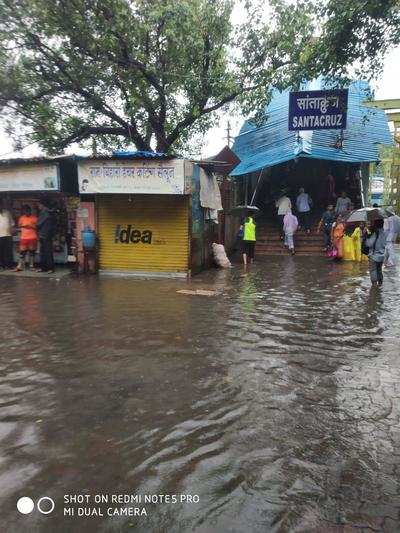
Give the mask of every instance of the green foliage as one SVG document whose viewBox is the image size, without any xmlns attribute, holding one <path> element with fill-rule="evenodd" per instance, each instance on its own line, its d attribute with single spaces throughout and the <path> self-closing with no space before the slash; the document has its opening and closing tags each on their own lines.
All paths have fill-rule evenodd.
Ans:
<svg viewBox="0 0 400 533">
<path fill-rule="evenodd" d="M 314 72 L 320 74 L 343 76 L 347 74 L 349 65 L 355 65 L 355 75 L 366 78 L 377 77 L 381 71 L 384 56 L 390 48 L 400 43 L 400 0 L 329 0 L 320 7 L 320 18 L 324 21 L 321 37 L 314 44 L 310 59 L 314 66 Z"/>
<path fill-rule="evenodd" d="M 242 21 L 234 25 L 232 13 L 239 3 L 229 0 L 0 0 L 0 105 L 7 130 L 19 143 L 36 142 L 49 152 L 57 152 L 74 142 L 85 145 L 94 138 L 99 149 L 119 148 L 133 144 L 141 150 L 181 151 L 192 138 L 198 138 L 217 121 L 217 111 L 225 112 L 232 103 L 259 121 L 264 121 L 263 110 L 273 88 L 295 87 L 303 78 L 322 72 L 343 74 L 349 59 L 368 58 L 383 46 L 385 50 L 390 43 L 384 32 L 387 17 L 393 17 L 394 0 L 360 2 L 349 0 L 324 2 L 299 0 L 270 0 L 269 5 L 261 0 L 245 0 L 242 4 Z M 349 29 L 352 24 L 358 31 L 367 20 L 369 43 L 363 44 Z M 368 15 L 360 19 L 356 7 L 360 4 L 368 6 Z M 322 21 L 322 35 L 318 40 L 314 36 Z M 380 13 L 381 4 L 391 4 Z"/>
</svg>

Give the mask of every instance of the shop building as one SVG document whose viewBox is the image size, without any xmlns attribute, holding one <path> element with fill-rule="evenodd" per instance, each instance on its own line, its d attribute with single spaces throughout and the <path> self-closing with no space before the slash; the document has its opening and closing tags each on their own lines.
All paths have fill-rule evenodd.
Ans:
<svg viewBox="0 0 400 533">
<path fill-rule="evenodd" d="M 33 213 L 37 212 L 39 201 L 44 200 L 51 202 L 55 225 L 55 233 L 53 242 L 55 263 L 64 265 L 75 261 L 76 245 L 76 208 L 79 203 L 79 199 L 76 164 L 73 156 L 62 156 L 58 157 L 42 157 L 22 159 L 0 160 L 0 196 L 4 205 L 10 212 L 16 225 L 23 206 L 28 204 L 32 209 Z M 20 236 L 19 231 L 15 230 L 13 238 L 13 250 L 14 260 L 17 262 Z M 38 252 L 35 260 L 38 260 L 40 249 Z"/>
<path fill-rule="evenodd" d="M 78 159 L 78 175 L 82 215 L 94 213 L 94 226 L 98 239 L 98 261 L 100 272 L 117 274 L 158 275 L 184 277 L 205 267 L 204 241 L 203 237 L 205 218 L 205 209 L 200 200 L 200 181 L 205 172 L 198 164 L 184 159 L 146 152 L 117 152 L 110 156 L 102 156 Z M 78 226 L 82 226 L 81 216 L 78 212 Z"/>
</svg>

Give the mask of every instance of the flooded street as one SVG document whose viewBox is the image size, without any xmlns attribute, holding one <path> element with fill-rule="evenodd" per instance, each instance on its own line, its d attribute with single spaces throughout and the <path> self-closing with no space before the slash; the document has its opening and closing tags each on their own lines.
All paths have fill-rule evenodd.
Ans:
<svg viewBox="0 0 400 533">
<path fill-rule="evenodd" d="M 386 275 L 383 289 L 371 289 L 366 264 L 331 264 L 320 258 L 280 257 L 255 265 L 244 274 L 243 268 L 202 273 L 189 283 L 176 280 L 141 280 L 114 278 L 21 279 L 1 277 L 0 430 L 0 490 L 1 532 L 200 532 L 304 532 L 399 531 L 400 416 L 400 273 L 393 271 Z M 143 504 L 148 516 L 107 516 L 107 508 L 125 505 L 91 505 L 102 510 L 104 516 L 64 516 L 65 495 L 198 495 L 198 501 Z M 20 496 L 53 498 L 55 511 L 45 516 L 36 510 L 27 516 L 16 512 L 16 502 Z M 176 293 L 180 288 L 216 290 L 212 297 Z"/>
</svg>

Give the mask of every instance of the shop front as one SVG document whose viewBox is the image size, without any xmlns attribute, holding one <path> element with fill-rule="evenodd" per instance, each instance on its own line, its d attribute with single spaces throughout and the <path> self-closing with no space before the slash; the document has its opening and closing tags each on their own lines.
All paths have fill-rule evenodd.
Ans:
<svg viewBox="0 0 400 533">
<path fill-rule="evenodd" d="M 74 258 L 74 243 L 76 206 L 78 199 L 77 179 L 75 165 L 72 157 L 62 157 L 58 158 L 41 158 L 6 160 L 0 161 L 0 196 L 3 206 L 10 212 L 15 225 L 13 237 L 13 259 L 17 263 L 19 252 L 20 233 L 18 229 L 18 220 L 21 215 L 24 206 L 29 206 L 34 214 L 38 215 L 38 205 L 40 201 L 45 201 L 50 204 L 55 226 L 53 245 L 54 258 L 56 263 L 65 265 Z M 36 263 L 39 259 L 40 249 L 38 249 L 35 257 Z"/>
<path fill-rule="evenodd" d="M 83 158 L 78 163 L 78 174 L 81 197 L 87 207 L 91 202 L 94 207 L 96 224 L 95 228 L 98 238 L 98 260 L 100 272 L 184 276 L 190 272 L 190 234 L 191 184 L 185 172 L 185 160 L 165 157 L 144 159 L 110 157 L 112 158 Z"/>
</svg>

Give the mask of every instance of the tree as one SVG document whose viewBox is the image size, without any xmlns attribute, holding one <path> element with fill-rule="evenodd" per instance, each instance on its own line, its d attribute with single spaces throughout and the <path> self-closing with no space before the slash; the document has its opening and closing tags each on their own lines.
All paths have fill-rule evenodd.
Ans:
<svg viewBox="0 0 400 533">
<path fill-rule="evenodd" d="M 335 0 L 323 4 L 323 13 L 318 0 L 270 0 L 267 12 L 263 1 L 244 0 L 240 13 L 242 21 L 236 25 L 232 21 L 239 4 L 233 0 L 0 0 L 0 106 L 10 135 L 20 143 L 36 142 L 48 152 L 58 152 L 74 142 L 84 144 L 94 137 L 98 146 L 108 149 L 133 145 L 139 150 L 179 151 L 192 135 L 207 130 L 216 119 L 216 113 L 233 103 L 258 120 L 263 119 L 263 110 L 273 87 L 284 88 L 297 85 L 301 79 L 322 71 L 336 71 L 348 61 L 341 54 L 336 37 L 341 33 L 340 19 L 344 12 L 335 7 Z M 337 5 L 395 3 L 390 0 L 360 2 L 345 0 Z M 322 33 L 319 39 L 313 37 L 322 20 Z M 328 42 L 334 53 L 334 59 L 322 44 Z"/>
<path fill-rule="evenodd" d="M 349 66 L 356 66 L 355 75 L 362 76 L 366 78 L 377 76 L 382 68 L 384 56 L 390 48 L 400 43 L 400 0 L 329 0 L 320 7 L 320 18 L 323 22 L 321 36 L 314 43 L 310 59 L 314 67 L 314 73 L 335 76 L 346 76 Z"/>
</svg>

